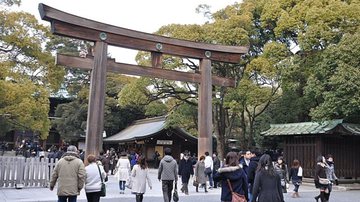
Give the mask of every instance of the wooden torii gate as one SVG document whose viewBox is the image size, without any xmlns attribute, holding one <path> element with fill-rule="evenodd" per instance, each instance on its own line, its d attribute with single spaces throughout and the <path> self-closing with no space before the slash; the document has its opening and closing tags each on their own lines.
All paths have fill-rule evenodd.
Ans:
<svg viewBox="0 0 360 202">
<path fill-rule="evenodd" d="M 216 61 L 232 63 L 238 63 L 242 54 L 248 53 L 248 48 L 239 46 L 228 46 L 200 43 L 189 41 L 176 39 L 135 31 L 98 22 L 70 14 L 56 9 L 40 3 L 39 10 L 42 19 L 51 22 L 51 30 L 53 34 L 63 36 L 94 42 L 94 56 L 84 58 L 58 54 L 56 64 L 88 70 L 91 70 L 91 78 L 87 121 L 85 150 L 86 155 L 91 154 L 98 155 L 102 148 L 102 137 L 104 121 L 104 107 L 106 80 L 106 71 L 123 74 L 143 76 L 188 82 L 199 83 L 198 122 L 198 154 L 202 155 L 207 151 L 212 154 L 212 85 L 225 86 L 235 86 L 235 82 L 233 79 L 223 78 L 211 75 L 211 60 Z M 152 62 L 152 67 L 134 65 L 119 63 L 107 58 L 107 49 L 108 45 L 138 50 L 151 52 Z M 191 73 L 162 69 L 162 54 L 198 59 L 200 60 L 200 73 Z"/>
</svg>

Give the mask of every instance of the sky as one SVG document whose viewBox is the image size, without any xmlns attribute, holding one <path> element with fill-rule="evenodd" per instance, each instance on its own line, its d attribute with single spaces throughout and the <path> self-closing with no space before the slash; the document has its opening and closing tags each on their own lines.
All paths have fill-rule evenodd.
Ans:
<svg viewBox="0 0 360 202">
<path fill-rule="evenodd" d="M 238 1 L 234 0 L 99 0 L 22 0 L 22 5 L 18 9 L 32 14 L 36 17 L 45 24 L 50 25 L 47 21 L 42 21 L 39 14 L 38 8 L 38 4 L 42 3 L 52 7 L 78 16 L 124 28 L 140 31 L 148 33 L 152 33 L 158 30 L 162 26 L 175 23 L 178 24 L 201 24 L 205 23 L 207 19 L 201 14 L 196 13 L 195 10 L 200 4 L 206 4 L 211 6 L 209 11 L 214 12 L 234 3 Z M 135 64 L 135 56 L 137 51 L 109 46 L 108 51 L 112 57 L 116 59 L 117 62 Z"/>
</svg>

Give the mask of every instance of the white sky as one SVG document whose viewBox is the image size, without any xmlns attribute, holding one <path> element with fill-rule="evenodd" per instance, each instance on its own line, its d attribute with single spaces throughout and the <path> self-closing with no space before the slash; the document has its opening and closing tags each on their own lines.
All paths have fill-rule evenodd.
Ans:
<svg viewBox="0 0 360 202">
<path fill-rule="evenodd" d="M 179 24 L 202 24 L 207 20 L 200 14 L 196 14 L 195 9 L 201 4 L 206 4 L 211 6 L 210 11 L 214 12 L 238 1 L 239 0 L 99 0 L 22 0 L 21 10 L 31 13 L 37 17 L 41 21 L 48 25 L 49 23 L 40 19 L 38 8 L 38 4 L 42 3 L 60 10 L 79 16 L 105 23 L 121 27 L 149 33 L 152 33 L 156 31 L 162 26 L 174 23 Z M 137 51 L 126 49 L 122 49 L 113 47 L 109 47 L 109 52 L 111 56 L 116 58 L 117 62 L 122 62 L 132 64 L 136 64 L 134 59 Z"/>
</svg>

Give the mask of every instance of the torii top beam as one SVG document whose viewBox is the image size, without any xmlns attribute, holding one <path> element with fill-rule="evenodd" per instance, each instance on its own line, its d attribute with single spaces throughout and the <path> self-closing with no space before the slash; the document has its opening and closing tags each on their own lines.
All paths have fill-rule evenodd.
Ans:
<svg viewBox="0 0 360 202">
<path fill-rule="evenodd" d="M 39 11 L 42 19 L 51 22 L 51 29 L 53 34 L 97 42 L 101 37 L 103 41 L 111 45 L 120 47 L 152 52 L 160 52 L 164 54 L 173 55 L 183 57 L 199 59 L 208 59 L 215 61 L 233 63 L 239 63 L 241 55 L 242 55 L 248 52 L 248 47 L 238 46 L 229 46 L 201 43 L 171 38 L 132 30 L 119 27 L 91 20 L 67 13 L 48 6 L 44 4 L 39 4 Z"/>
</svg>

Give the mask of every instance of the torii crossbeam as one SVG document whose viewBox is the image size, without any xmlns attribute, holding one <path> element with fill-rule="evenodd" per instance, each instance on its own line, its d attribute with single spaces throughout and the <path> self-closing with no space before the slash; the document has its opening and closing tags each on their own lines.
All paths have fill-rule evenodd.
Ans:
<svg viewBox="0 0 360 202">
<path fill-rule="evenodd" d="M 94 57 L 84 58 L 57 54 L 57 64 L 81 69 L 91 70 L 91 78 L 87 121 L 85 151 L 86 155 L 91 154 L 98 155 L 100 150 L 102 150 L 102 136 L 104 120 L 104 111 L 106 76 L 106 72 L 109 71 L 117 73 L 166 79 L 180 81 L 199 83 L 198 122 L 198 155 L 202 155 L 207 151 L 212 152 L 212 85 L 227 86 L 234 86 L 235 83 L 233 79 L 211 76 L 211 60 L 216 61 L 232 63 L 238 63 L 242 54 L 248 53 L 248 48 L 240 46 L 228 46 L 200 43 L 155 35 L 127 29 L 91 20 L 70 14 L 53 8 L 43 4 L 39 4 L 39 11 L 42 19 L 51 22 L 51 30 L 53 34 L 95 42 Z M 152 58 L 152 67 L 148 67 L 119 63 L 107 58 L 107 49 L 108 45 L 138 50 L 151 52 Z M 189 73 L 163 69 L 161 68 L 162 54 L 166 54 L 180 57 L 200 59 L 200 73 Z"/>
</svg>

